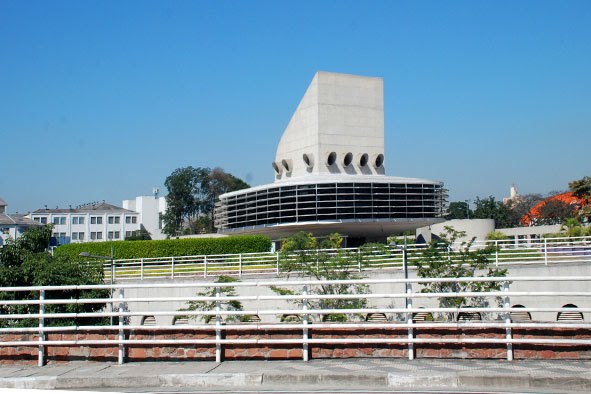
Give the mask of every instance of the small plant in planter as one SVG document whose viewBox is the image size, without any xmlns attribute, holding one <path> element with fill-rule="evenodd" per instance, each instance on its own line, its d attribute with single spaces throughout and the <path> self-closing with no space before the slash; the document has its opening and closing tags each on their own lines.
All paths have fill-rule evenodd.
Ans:
<svg viewBox="0 0 591 394">
<path fill-rule="evenodd" d="M 216 305 L 216 300 L 210 301 L 190 301 L 185 309 L 184 307 L 178 311 L 215 311 Z M 220 300 L 220 307 L 222 311 L 243 311 L 243 306 L 241 302 L 237 300 Z M 220 297 L 233 297 L 238 295 L 233 287 L 224 287 L 220 287 Z M 216 286 L 213 287 L 208 287 L 202 292 L 197 293 L 197 296 L 204 297 L 216 297 Z M 233 277 L 221 275 L 214 281 L 217 283 L 228 283 L 239 282 L 239 280 Z M 243 321 L 244 316 L 234 315 L 226 315 L 224 318 L 225 322 L 231 323 Z M 207 324 L 215 318 L 215 315 L 203 315 L 199 317 Z M 189 319 L 193 319 L 197 316 L 188 316 Z"/>
</svg>

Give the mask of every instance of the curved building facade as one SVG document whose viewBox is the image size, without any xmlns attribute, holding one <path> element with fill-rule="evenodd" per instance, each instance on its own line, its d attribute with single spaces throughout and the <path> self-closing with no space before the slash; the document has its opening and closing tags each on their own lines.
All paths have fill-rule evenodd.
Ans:
<svg viewBox="0 0 591 394">
<path fill-rule="evenodd" d="M 220 233 L 263 233 L 277 239 L 302 230 L 321 235 L 338 232 L 348 236 L 374 240 L 396 233 L 440 222 L 445 211 L 447 194 L 441 182 L 411 178 L 385 176 L 383 101 L 383 79 L 340 74 L 318 72 L 314 78 L 281 138 L 272 167 L 276 176 L 274 183 L 221 195 L 215 211 L 215 223 Z"/>
</svg>

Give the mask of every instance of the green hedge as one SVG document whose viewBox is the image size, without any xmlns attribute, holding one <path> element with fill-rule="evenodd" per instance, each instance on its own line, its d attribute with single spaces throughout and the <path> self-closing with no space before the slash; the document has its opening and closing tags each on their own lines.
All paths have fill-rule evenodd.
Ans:
<svg viewBox="0 0 591 394">
<path fill-rule="evenodd" d="M 267 252 L 271 250 L 271 240 L 264 236 L 255 235 L 253 236 L 238 236 L 215 238 L 193 238 L 158 240 L 124 241 L 102 242 L 93 242 L 70 244 L 57 247 L 54 252 L 56 256 L 70 256 L 76 258 L 82 252 L 87 252 L 94 255 L 109 256 L 113 245 L 115 259 L 140 258 L 173 256 L 229 254 L 256 252 Z"/>
</svg>

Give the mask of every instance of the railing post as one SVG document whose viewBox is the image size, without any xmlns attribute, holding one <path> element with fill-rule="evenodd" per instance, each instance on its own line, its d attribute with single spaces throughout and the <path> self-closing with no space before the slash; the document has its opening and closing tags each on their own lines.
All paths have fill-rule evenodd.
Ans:
<svg viewBox="0 0 591 394">
<path fill-rule="evenodd" d="M 409 338 L 408 347 L 408 360 L 414 360 L 414 343 L 412 342 L 414 335 L 412 326 L 414 322 L 413 321 L 412 312 L 407 312 L 407 317 L 406 315 L 408 327 L 408 340 Z M 412 309 L 412 286 L 407 277 L 406 279 L 405 285 L 406 289 L 406 307 L 408 310 Z M 406 254 L 406 250 L 402 253 Z M 404 258 L 406 259 L 406 255 Z"/>
<path fill-rule="evenodd" d="M 499 244 L 498 240 L 496 240 L 494 241 L 495 245 L 495 266 L 498 267 L 499 259 Z"/>
<path fill-rule="evenodd" d="M 548 263 L 548 253 L 547 244 L 547 240 L 548 239 L 544 238 L 544 262 L 546 266 Z"/>
<path fill-rule="evenodd" d="M 215 333 L 216 331 L 216 348 L 215 352 L 216 362 L 219 363 L 222 361 L 222 356 L 221 335 L 221 314 L 216 314 Z M 216 299 L 215 304 L 215 310 L 219 313 L 221 310 L 221 302 L 219 299 L 221 296 L 221 288 L 218 286 L 216 286 L 215 291 L 215 295 Z"/>
<path fill-rule="evenodd" d="M 360 274 L 362 270 L 361 265 L 361 252 L 360 248 L 357 248 L 358 265 L 358 271 Z"/>
<path fill-rule="evenodd" d="M 309 361 L 309 346 L 308 342 L 307 342 L 309 338 L 307 326 L 309 322 L 309 314 L 305 313 L 308 308 L 308 299 L 304 297 L 302 305 L 302 310 L 304 311 L 303 318 L 303 345 L 302 349 L 303 353 L 302 355 L 303 361 Z M 308 289 L 307 285 L 304 285 L 302 293 L 303 297 L 308 295 Z"/>
<path fill-rule="evenodd" d="M 505 295 L 504 302 L 504 308 L 507 309 L 507 312 L 505 312 L 506 334 L 506 339 L 509 341 L 512 339 L 512 331 L 510 326 L 511 322 L 511 316 L 509 311 L 510 305 L 510 297 Z M 508 341 L 506 345 L 507 349 L 507 360 L 512 362 L 513 358 L 513 347 L 511 342 Z M 510 285 L 508 280 L 503 283 L 503 288 L 504 292 L 509 292 Z"/>
<path fill-rule="evenodd" d="M 141 258 L 140 261 L 140 270 L 141 280 L 145 279 L 144 278 L 144 258 Z"/>
<path fill-rule="evenodd" d="M 204 256 L 204 266 L 203 275 L 205 279 L 207 276 L 207 256 Z"/>
<path fill-rule="evenodd" d="M 118 293 L 119 295 L 119 307 L 118 309 L 119 313 L 118 317 L 119 321 L 118 322 L 119 328 L 118 337 L 119 341 L 118 350 L 118 364 L 120 365 L 124 363 L 125 352 L 125 348 L 122 342 L 125 338 L 124 331 L 124 318 L 123 313 L 125 309 L 124 298 L 124 289 L 120 288 Z"/>
<path fill-rule="evenodd" d="M 38 340 L 40 344 L 38 348 L 38 366 L 41 367 L 44 365 L 45 359 L 44 345 L 42 343 L 45 339 L 45 331 L 44 333 L 45 320 L 44 316 L 45 310 L 45 305 L 43 302 L 45 299 L 45 290 L 40 290 L 39 299 L 41 301 L 39 305 L 39 315 L 40 313 L 39 322 L 39 329 Z"/>
<path fill-rule="evenodd" d="M 116 274 L 116 264 L 114 260 L 111 260 L 111 283 L 115 282 Z"/>
<path fill-rule="evenodd" d="M 171 258 L 171 278 L 174 279 L 175 269 L 175 260 L 174 256 L 172 257 Z"/>
<path fill-rule="evenodd" d="M 276 252 L 276 275 L 279 276 L 280 274 L 279 256 L 279 252 Z"/>
<path fill-rule="evenodd" d="M 239 276 L 241 279 L 242 275 L 242 254 L 239 254 Z"/>
</svg>

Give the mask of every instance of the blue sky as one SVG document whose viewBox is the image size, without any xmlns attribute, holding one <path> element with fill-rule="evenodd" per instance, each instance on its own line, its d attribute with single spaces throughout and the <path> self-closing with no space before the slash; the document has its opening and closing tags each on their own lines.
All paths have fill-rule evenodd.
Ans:
<svg viewBox="0 0 591 394">
<path fill-rule="evenodd" d="M 522 194 L 565 189 L 569 181 L 591 174 L 591 3 L 587 1 L 412 1 L 286 1 L 0 1 L 0 197 L 8 202 L 10 212 L 34 210 L 47 205 L 64 207 L 103 199 L 116 204 L 135 195 L 149 194 L 178 166 L 221 167 L 255 185 L 273 181 L 271 165 L 279 138 L 316 70 L 384 77 L 385 87 L 386 174 L 444 180 L 452 201 L 507 194 L 513 182 Z"/>
</svg>

